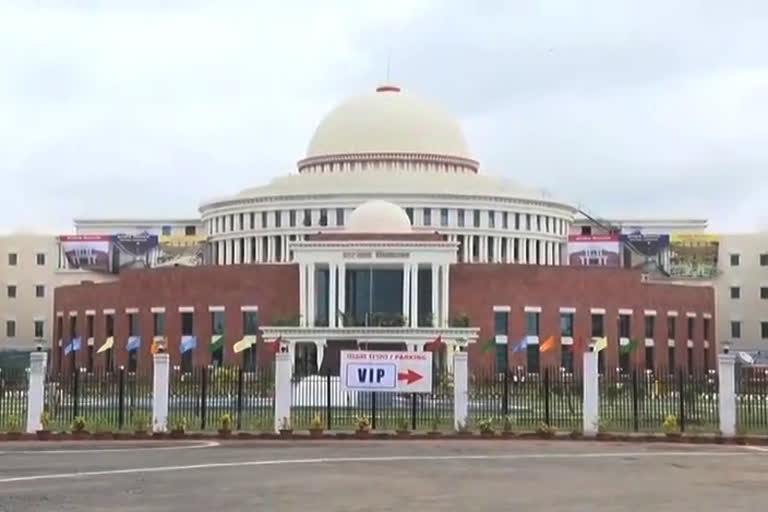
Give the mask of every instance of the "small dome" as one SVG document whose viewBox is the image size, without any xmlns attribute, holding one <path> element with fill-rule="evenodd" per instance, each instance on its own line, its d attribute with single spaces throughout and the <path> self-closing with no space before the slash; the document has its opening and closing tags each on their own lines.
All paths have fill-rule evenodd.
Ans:
<svg viewBox="0 0 768 512">
<path fill-rule="evenodd" d="M 357 233 L 384 233 L 388 234 L 405 233 L 411 233 L 411 223 L 405 211 L 400 207 L 392 203 L 381 200 L 373 200 L 362 204 L 351 213 L 346 224 L 346 231 Z"/>
<path fill-rule="evenodd" d="M 379 153 L 403 153 L 426 154 L 472 159 L 461 127 L 455 119 L 439 107 L 425 100 L 403 92 L 396 86 L 381 86 L 373 93 L 351 98 L 334 108 L 320 123 L 311 139 L 307 153 L 308 158 L 333 155 Z"/>
</svg>

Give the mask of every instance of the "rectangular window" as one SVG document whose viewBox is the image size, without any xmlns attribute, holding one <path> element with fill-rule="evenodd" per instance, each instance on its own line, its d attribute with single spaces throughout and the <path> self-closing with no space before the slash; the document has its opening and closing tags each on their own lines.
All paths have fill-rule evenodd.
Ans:
<svg viewBox="0 0 768 512">
<path fill-rule="evenodd" d="M 539 344 L 531 344 L 527 346 L 527 371 L 530 373 L 539 373 Z"/>
<path fill-rule="evenodd" d="M 105 331 L 106 337 L 113 337 L 114 335 L 114 315 L 110 314 L 106 314 L 108 315 L 105 315 Z"/>
<path fill-rule="evenodd" d="M 624 374 L 628 373 L 630 369 L 630 354 L 627 350 L 622 350 L 620 345 L 619 354 L 619 363 L 620 373 Z"/>
<path fill-rule="evenodd" d="M 508 216 L 509 218 L 508 211 L 507 213 L 506 211 L 502 213 L 502 228 L 504 229 L 508 229 L 509 226 L 508 219 L 509 221 Z"/>
<path fill-rule="evenodd" d="M 343 226 L 345 225 L 345 221 L 344 210 L 343 208 L 337 208 L 336 211 L 336 225 L 339 226 Z"/>
<path fill-rule="evenodd" d="M 243 314 L 243 334 L 247 336 L 256 336 L 259 328 L 259 323 L 258 312 L 254 311 L 245 311 Z M 253 371 L 256 367 L 256 350 L 255 346 L 252 346 L 243 351 L 243 366 L 246 371 Z"/>
<path fill-rule="evenodd" d="M 194 335 L 194 312 L 181 312 L 181 336 L 190 336 Z"/>
<path fill-rule="evenodd" d="M 16 298 L 17 294 L 17 287 L 14 285 L 8 285 L 7 288 L 7 297 L 10 298 Z"/>
<path fill-rule="evenodd" d="M 768 253 L 762 253 L 764 254 L 760 254 L 759 260 L 760 264 L 760 266 L 768 266 Z"/>
<path fill-rule="evenodd" d="M 502 373 L 508 369 L 508 345 L 506 344 L 497 343 L 495 346 L 495 351 L 496 369 L 497 373 Z"/>
<path fill-rule="evenodd" d="M 69 328 L 70 339 L 74 338 L 77 336 L 78 332 L 77 320 L 77 316 L 71 316 L 69 317 L 70 323 L 70 330 Z"/>
<path fill-rule="evenodd" d="M 86 327 L 87 331 L 87 338 L 94 338 L 94 323 L 95 317 L 92 315 L 88 315 L 86 318 L 87 323 Z"/>
<path fill-rule="evenodd" d="M 695 331 L 695 318 L 693 317 L 687 317 L 687 328 L 688 340 L 692 340 L 694 339 Z"/>
<path fill-rule="evenodd" d="M 495 228 L 495 211 L 488 211 L 488 224 L 489 228 Z"/>
<path fill-rule="evenodd" d="M 573 337 L 574 313 L 560 313 L 560 323 L 561 337 Z"/>
<path fill-rule="evenodd" d="M 196 226 L 192 225 L 187 225 L 189 226 L 185 226 L 185 236 L 196 236 Z"/>
<path fill-rule="evenodd" d="M 128 336 L 139 336 L 139 328 L 138 315 L 133 313 L 127 315 L 128 329 Z"/>
<path fill-rule="evenodd" d="M 45 297 L 45 286 L 43 285 L 36 285 L 35 288 L 35 295 L 37 298 L 41 298 Z"/>
<path fill-rule="evenodd" d="M 676 339 L 676 323 L 677 317 L 673 316 L 668 316 L 667 321 L 668 339 Z"/>
<path fill-rule="evenodd" d="M 760 298 L 766 300 L 764 299 L 768 299 L 768 287 L 761 287 L 760 290 Z"/>
<path fill-rule="evenodd" d="M 592 230 L 591 226 L 581 226 L 580 234 L 586 236 L 588 236 L 592 234 Z"/>
<path fill-rule="evenodd" d="M 710 324 L 711 322 L 709 318 L 704 318 L 703 321 L 703 336 L 704 340 L 709 340 L 710 338 Z"/>
<path fill-rule="evenodd" d="M 739 299 L 740 297 L 740 287 L 735 286 L 731 286 L 733 287 L 730 287 L 730 298 L 733 299 Z"/>
<path fill-rule="evenodd" d="M 762 321 L 761 324 L 761 338 L 764 339 L 768 339 L 768 321 Z"/>
<path fill-rule="evenodd" d="M 94 347 L 91 343 L 87 347 L 87 370 L 88 374 L 93 372 L 94 362 Z"/>
<path fill-rule="evenodd" d="M 251 212 L 250 215 L 250 219 L 249 223 L 250 227 L 251 230 L 255 229 L 255 212 Z"/>
<path fill-rule="evenodd" d="M 561 348 L 561 366 L 564 371 L 568 373 L 573 373 L 573 345 L 563 345 Z"/>
<path fill-rule="evenodd" d="M 240 213 L 239 216 L 239 222 L 238 229 L 242 231 L 243 230 L 245 229 L 245 215 L 244 213 Z"/>
<path fill-rule="evenodd" d="M 280 210 L 276 210 L 275 212 L 274 210 L 274 226 L 279 228 L 280 226 L 281 228 L 282 220 L 282 213 Z"/>
<path fill-rule="evenodd" d="M 223 336 L 225 327 L 225 311 L 216 311 L 211 313 L 212 336 Z M 223 342 L 218 348 L 211 353 L 211 363 L 215 366 L 222 366 L 223 362 Z"/>
<path fill-rule="evenodd" d="M 8 265 L 11 266 L 16 266 L 18 262 L 18 255 L 15 253 L 9 253 L 8 256 Z"/>
<path fill-rule="evenodd" d="M 262 212 L 261 213 L 261 227 L 264 229 L 268 227 L 268 212 L 264 211 Z"/>
<path fill-rule="evenodd" d="M 447 208 L 442 208 L 441 211 L 441 221 L 440 219 L 441 226 L 448 226 L 449 220 L 449 212 Z"/>
<path fill-rule="evenodd" d="M 645 346 L 645 370 L 654 370 L 655 366 L 655 359 L 654 346 Z"/>
<path fill-rule="evenodd" d="M 738 254 L 731 254 L 730 257 L 730 266 L 736 267 L 735 266 L 740 266 L 740 255 Z"/>
<path fill-rule="evenodd" d="M 539 336 L 539 318 L 540 314 L 537 312 L 526 312 L 526 336 Z"/>
<path fill-rule="evenodd" d="M 591 314 L 591 336 L 601 338 L 605 336 L 604 331 L 604 314 Z"/>
<path fill-rule="evenodd" d="M 655 316 L 647 315 L 645 318 L 645 338 L 649 339 L 653 339 L 655 335 Z"/>
<path fill-rule="evenodd" d="M 465 210 L 461 209 L 457 210 L 457 223 L 458 227 L 464 227 L 465 225 Z"/>
<path fill-rule="evenodd" d="M 36 339 L 40 339 L 44 337 L 44 321 L 40 320 L 35 320 L 34 323 L 34 336 Z"/>
<path fill-rule="evenodd" d="M 36 256 L 36 264 L 39 266 L 44 266 L 46 263 L 46 254 L 44 253 L 37 253 Z"/>
<path fill-rule="evenodd" d="M 307 209 L 304 210 L 303 221 L 303 226 L 308 227 L 312 226 L 311 225 L 311 210 Z"/>
<path fill-rule="evenodd" d="M 549 232 L 550 230 L 550 217 L 546 216 L 545 217 L 545 232 Z"/>
<path fill-rule="evenodd" d="M 319 216 L 319 225 L 322 226 L 327 226 L 328 224 L 328 218 L 327 209 L 320 209 Z"/>
<path fill-rule="evenodd" d="M 430 208 L 425 208 L 423 211 L 423 222 L 424 226 L 431 226 L 432 221 L 431 218 L 431 214 L 432 212 Z"/>
<path fill-rule="evenodd" d="M 668 346 L 668 369 L 669 373 L 674 373 L 676 366 L 675 352 L 675 348 L 674 346 L 670 346 L 669 348 Z"/>
<path fill-rule="evenodd" d="M 519 230 L 520 228 L 520 216 L 519 212 L 514 214 L 515 218 L 515 230 Z"/>
<path fill-rule="evenodd" d="M 735 339 L 740 339 L 741 337 L 741 322 L 739 321 L 732 321 L 730 322 L 731 328 L 731 337 Z"/>
<path fill-rule="evenodd" d="M 163 225 L 161 228 L 161 234 L 164 236 L 171 236 L 172 232 L 172 227 L 169 225 Z"/>
<path fill-rule="evenodd" d="M 508 319 L 509 313 L 505 311 L 494 311 L 494 335 L 507 335 L 508 331 Z"/>
<path fill-rule="evenodd" d="M 525 214 L 526 216 L 526 229 L 527 231 L 531 231 L 531 215 L 529 214 Z"/>
<path fill-rule="evenodd" d="M 7 320 L 6 323 L 6 337 L 9 338 L 14 338 L 16 335 L 16 324 L 14 320 Z"/>
<path fill-rule="evenodd" d="M 631 316 L 624 314 L 620 314 L 618 320 L 618 330 L 620 338 L 629 338 L 631 331 Z"/>
<path fill-rule="evenodd" d="M 154 312 L 153 315 L 153 336 L 165 336 L 165 313 L 161 312 Z"/>
<path fill-rule="evenodd" d="M 296 211 L 294 210 L 289 210 L 289 227 L 295 227 L 296 225 Z"/>
<path fill-rule="evenodd" d="M 693 348 L 688 346 L 687 351 L 687 364 L 688 374 L 692 376 L 694 368 L 693 355 Z"/>
<path fill-rule="evenodd" d="M 406 208 L 405 210 L 407 217 L 408 215 L 409 220 L 413 226 L 413 219 L 414 215 L 413 214 L 413 208 Z"/>
<path fill-rule="evenodd" d="M 478 227 L 480 227 L 480 210 L 474 210 L 473 213 L 473 226 L 477 228 Z"/>
</svg>

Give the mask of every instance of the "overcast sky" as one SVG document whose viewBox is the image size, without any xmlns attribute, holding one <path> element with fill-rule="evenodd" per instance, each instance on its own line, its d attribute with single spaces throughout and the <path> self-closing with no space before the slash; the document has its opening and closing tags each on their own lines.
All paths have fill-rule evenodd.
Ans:
<svg viewBox="0 0 768 512">
<path fill-rule="evenodd" d="M 712 231 L 744 231 L 768 226 L 768 3 L 763 0 L 615 0 L 349 1 L 37 0 L 0 1 L 0 228 L 70 229 L 73 217 L 195 217 L 201 200 L 238 191 L 294 170 L 320 117 L 345 97 L 372 89 L 385 80 L 387 55 L 391 55 L 391 82 L 436 100 L 460 119 L 482 172 L 507 176 L 529 186 L 542 187 L 601 216 L 674 216 L 709 218 Z"/>
</svg>

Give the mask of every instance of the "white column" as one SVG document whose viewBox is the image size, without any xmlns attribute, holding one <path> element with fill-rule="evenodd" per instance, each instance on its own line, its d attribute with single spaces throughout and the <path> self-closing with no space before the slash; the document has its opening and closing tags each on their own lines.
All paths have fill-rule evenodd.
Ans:
<svg viewBox="0 0 768 512">
<path fill-rule="evenodd" d="M 511 237 L 509 237 L 505 239 L 505 243 L 507 244 L 507 258 L 504 263 L 515 263 L 514 258 L 514 239 Z"/>
<path fill-rule="evenodd" d="M 411 264 L 411 285 L 410 308 L 410 321 L 411 327 L 418 327 L 418 264 Z"/>
<path fill-rule="evenodd" d="M 170 358 L 168 353 L 156 353 L 153 357 L 154 363 L 153 386 L 153 411 L 152 428 L 153 432 L 164 432 L 167 430 L 169 398 L 169 378 Z"/>
<path fill-rule="evenodd" d="M 346 313 L 346 268 L 344 263 L 338 264 L 338 308 L 341 313 Z M 339 315 L 337 319 L 337 327 L 344 327 L 343 320 L 343 316 Z"/>
<path fill-rule="evenodd" d="M 518 238 L 518 247 L 520 259 L 520 264 L 528 264 L 527 250 L 527 246 L 528 246 L 526 238 Z"/>
<path fill-rule="evenodd" d="M 488 252 L 489 237 L 487 236 L 480 236 L 480 261 L 484 263 L 489 263 Z"/>
<path fill-rule="evenodd" d="M 228 247 L 227 250 L 227 260 L 229 265 L 235 264 L 234 263 L 234 239 L 229 239 L 227 242 Z"/>
<path fill-rule="evenodd" d="M 468 354 L 465 352 L 454 352 L 453 357 L 454 393 L 454 428 L 457 432 L 462 426 L 466 426 L 468 415 Z"/>
<path fill-rule="evenodd" d="M 462 247 L 462 262 L 467 263 L 465 262 L 469 262 L 469 239 L 471 238 L 466 235 L 463 235 L 464 243 Z"/>
<path fill-rule="evenodd" d="M 238 238 L 233 240 L 233 263 L 235 264 L 239 264 L 241 263 L 240 256 L 240 248 L 242 243 L 242 239 Z"/>
<path fill-rule="evenodd" d="M 314 262 L 307 265 L 307 325 L 311 327 L 315 326 L 315 273 L 316 275 Z"/>
<path fill-rule="evenodd" d="M 438 326 L 440 312 L 439 311 L 439 294 L 440 290 L 439 286 L 439 266 L 434 263 L 431 266 L 431 303 L 432 325 L 434 327 Z"/>
<path fill-rule="evenodd" d="M 281 261 L 284 262 L 288 262 L 289 260 L 288 249 L 288 239 L 287 235 L 282 235 L 281 238 L 282 249 L 281 252 Z"/>
<path fill-rule="evenodd" d="M 411 264 L 403 264 L 403 288 L 402 292 L 403 296 L 402 300 L 403 308 L 403 315 L 407 320 L 407 325 L 410 325 L 411 314 L 410 303 L 411 292 L 410 288 L 411 278 Z"/>
<path fill-rule="evenodd" d="M 329 264 L 329 282 L 328 286 L 329 290 L 328 305 L 328 324 L 330 328 L 335 328 L 338 315 L 337 295 L 336 291 L 337 283 L 337 265 L 332 263 L 333 264 Z"/>
<path fill-rule="evenodd" d="M 272 235 L 265 238 L 267 245 L 268 256 L 267 261 L 271 263 L 275 262 L 275 239 Z"/>
<path fill-rule="evenodd" d="M 736 433 L 736 411 L 735 388 L 735 355 L 727 354 L 718 354 L 718 366 L 719 390 L 718 394 L 720 431 L 724 437 L 733 437 Z"/>
<path fill-rule="evenodd" d="M 502 261 L 501 257 L 502 253 L 502 243 L 505 243 L 505 239 L 501 237 L 495 237 L 494 248 L 494 263 L 501 263 Z"/>
<path fill-rule="evenodd" d="M 47 352 L 30 352 L 30 370 L 28 383 L 27 410 L 26 433 L 34 433 L 41 428 L 41 416 L 44 410 L 44 389 L 47 360 Z"/>
<path fill-rule="evenodd" d="M 304 327 L 308 326 L 307 321 L 308 317 L 307 312 L 307 266 L 303 263 L 299 263 L 299 298 L 300 302 L 299 315 L 300 326 Z"/>
<path fill-rule="evenodd" d="M 561 261 L 561 244 L 562 243 L 558 242 L 555 245 L 555 265 L 559 266 L 562 262 Z"/>
<path fill-rule="evenodd" d="M 539 264 L 539 253 L 537 249 L 536 239 L 528 239 L 529 248 L 528 252 L 529 258 L 529 263 L 534 264 Z"/>
<path fill-rule="evenodd" d="M 598 370 L 598 353 L 591 350 L 583 353 L 583 434 L 586 436 L 594 436 L 598 433 L 599 413 Z"/>
<path fill-rule="evenodd" d="M 275 432 L 279 432 L 280 429 L 284 424 L 290 428 L 291 414 L 291 389 L 292 367 L 291 356 L 289 352 L 277 352 L 275 359 L 275 380 L 274 403 L 274 423 Z"/>
<path fill-rule="evenodd" d="M 217 244 L 217 262 L 220 266 L 225 264 L 225 255 L 224 242 L 222 241 L 218 241 Z"/>
<path fill-rule="evenodd" d="M 447 328 L 449 324 L 449 307 L 450 303 L 449 286 L 449 264 L 444 264 L 441 269 L 442 271 L 442 280 L 441 285 L 443 290 L 442 294 L 442 304 L 441 327 Z"/>
<path fill-rule="evenodd" d="M 242 263 L 248 264 L 252 263 L 251 257 L 251 253 L 252 237 L 246 237 L 243 239 L 244 249 L 244 259 Z"/>
</svg>

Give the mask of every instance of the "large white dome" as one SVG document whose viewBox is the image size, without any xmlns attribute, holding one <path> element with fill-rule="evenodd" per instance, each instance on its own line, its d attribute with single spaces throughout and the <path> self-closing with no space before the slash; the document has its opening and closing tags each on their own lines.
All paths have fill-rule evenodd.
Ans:
<svg viewBox="0 0 768 512">
<path fill-rule="evenodd" d="M 373 93 L 351 98 L 335 108 L 321 121 L 310 142 L 307 153 L 307 158 L 335 155 L 377 153 L 406 153 L 434 155 L 472 159 L 463 133 L 459 123 L 439 107 L 425 100 L 403 92 L 396 86 L 381 86 Z"/>
<path fill-rule="evenodd" d="M 405 211 L 400 207 L 390 202 L 379 200 L 372 200 L 362 204 L 353 211 L 350 215 L 345 228 L 346 231 L 354 233 L 384 233 L 388 234 L 403 233 L 410 233 L 412 229 L 411 223 Z"/>
</svg>

